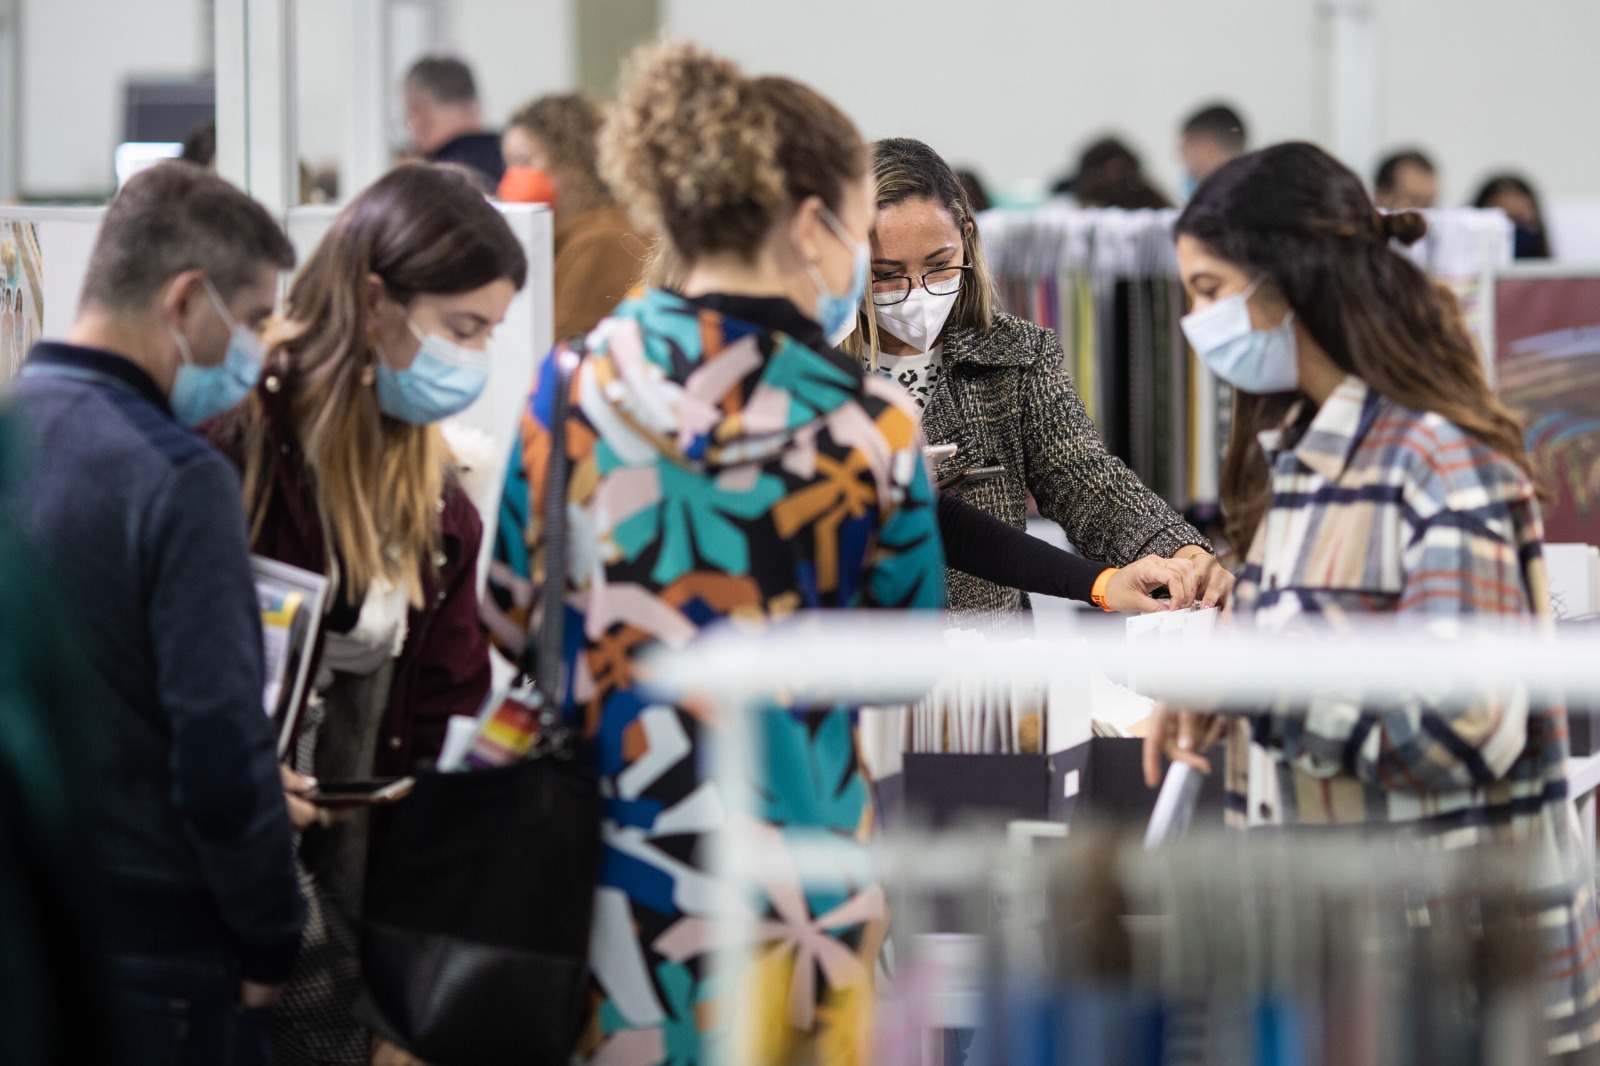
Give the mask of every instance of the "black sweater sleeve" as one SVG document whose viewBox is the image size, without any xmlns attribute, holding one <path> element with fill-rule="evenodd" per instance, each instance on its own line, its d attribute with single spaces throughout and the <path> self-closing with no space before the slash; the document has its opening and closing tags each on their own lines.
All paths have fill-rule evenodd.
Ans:
<svg viewBox="0 0 1600 1066">
<path fill-rule="evenodd" d="M 1021 531 L 950 494 L 940 494 L 938 501 L 938 522 L 949 567 L 972 576 L 1021 591 L 1090 602 L 1094 582 L 1109 566 L 1062 550 Z"/>
</svg>

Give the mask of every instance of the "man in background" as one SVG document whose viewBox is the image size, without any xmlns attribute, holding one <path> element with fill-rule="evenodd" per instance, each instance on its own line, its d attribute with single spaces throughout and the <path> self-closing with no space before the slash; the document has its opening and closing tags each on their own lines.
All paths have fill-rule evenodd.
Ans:
<svg viewBox="0 0 1600 1066">
<path fill-rule="evenodd" d="M 1055 195 L 1070 197 L 1078 206 L 1089 209 L 1112 208 L 1127 210 L 1165 209 L 1173 206 L 1143 172 L 1141 160 L 1124 142 L 1115 137 L 1105 137 L 1089 145 L 1080 155 L 1076 172 L 1058 182 L 1054 189 Z"/>
<path fill-rule="evenodd" d="M 504 171 L 500 135 L 485 128 L 474 78 L 470 68 L 456 57 L 430 56 L 415 62 L 406 77 L 404 89 L 407 124 L 416 152 L 429 161 L 464 165 L 483 175 L 489 192 L 498 189 Z"/>
<path fill-rule="evenodd" d="M 1247 129 L 1241 116 L 1231 107 L 1221 104 L 1213 104 L 1198 110 L 1184 124 L 1180 138 L 1180 154 L 1185 170 L 1184 200 L 1188 199 L 1201 182 L 1230 161 L 1246 154 L 1248 142 Z"/>
<path fill-rule="evenodd" d="M 85 721 L 80 741 L 91 754 L 98 791 L 93 859 L 104 906 L 112 1007 L 109 1023 L 118 1066 L 248 1066 L 267 1061 L 270 1011 L 294 962 L 304 917 L 273 730 L 263 707 L 263 645 L 238 479 L 226 459 L 186 427 L 247 396 L 260 362 L 253 334 L 274 307 L 280 274 L 294 264 L 293 247 L 263 206 L 201 167 L 174 161 L 133 176 L 109 207 L 90 259 L 76 319 L 65 341 L 36 343 L 7 402 L 30 465 L 14 498 L 12 518 L 53 563 L 61 604 L 88 666 L 79 676 Z"/>
<path fill-rule="evenodd" d="M 1414 148 L 1392 154 L 1383 160 L 1376 171 L 1374 183 L 1376 206 L 1383 210 L 1396 211 L 1427 209 L 1436 206 L 1439 193 L 1439 184 L 1435 166 L 1428 156 Z"/>
</svg>

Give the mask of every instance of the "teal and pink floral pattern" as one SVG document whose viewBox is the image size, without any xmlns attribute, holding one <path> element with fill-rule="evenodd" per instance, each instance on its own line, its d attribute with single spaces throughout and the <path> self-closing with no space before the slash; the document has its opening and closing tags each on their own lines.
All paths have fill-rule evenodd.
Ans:
<svg viewBox="0 0 1600 1066">
<path fill-rule="evenodd" d="M 724 802 L 708 776 L 705 747 L 715 728 L 704 707 L 655 703 L 639 687 L 634 666 L 651 648 L 683 648 L 705 627 L 729 617 L 755 624 L 814 608 L 941 608 L 945 600 L 943 560 L 916 415 L 902 393 L 889 383 L 870 381 L 843 355 L 654 291 L 624 305 L 591 335 L 573 386 L 565 443 L 570 459 L 567 578 L 569 709 L 603 778 L 605 851 L 593 937 L 594 1009 L 582 1051 L 595 1066 L 687 1066 L 700 1062 L 708 1041 L 721 1039 L 707 962 L 717 948 L 715 914 L 742 901 L 708 873 L 706 841 L 725 826 Z M 748 925 L 759 935 L 750 1002 L 768 1008 L 740 1061 L 773 1061 L 808 1041 L 832 1051 L 865 1047 L 863 1034 L 823 1030 L 860 1027 L 887 921 L 887 902 L 862 862 L 850 864 L 843 891 L 807 892 L 793 870 L 768 871 L 763 909 Z M 749 783 L 761 821 L 752 831 L 778 842 L 817 833 L 857 842 L 868 824 L 868 789 L 860 776 L 849 710 L 783 708 L 761 716 L 761 759 Z M 521 452 L 511 479 L 529 503 L 528 551 L 534 582 L 545 563 L 539 522 L 556 373 L 547 361 L 523 421 Z"/>
</svg>

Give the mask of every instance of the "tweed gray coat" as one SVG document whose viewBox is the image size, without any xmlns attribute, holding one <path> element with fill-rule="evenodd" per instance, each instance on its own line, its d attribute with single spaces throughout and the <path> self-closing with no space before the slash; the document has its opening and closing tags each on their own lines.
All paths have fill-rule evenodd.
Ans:
<svg viewBox="0 0 1600 1066">
<path fill-rule="evenodd" d="M 1210 548 L 1208 542 L 1105 448 L 1064 366 L 1064 352 L 1056 333 L 1008 314 L 999 314 L 992 330 L 950 329 L 942 336 L 944 371 L 925 409 L 924 432 L 929 444 L 958 443 L 959 454 L 938 464 L 939 480 L 978 466 L 1004 465 L 1005 475 L 958 490 L 962 499 L 1019 528 L 1026 527 L 1027 493 L 1031 491 L 1042 515 L 1060 524 L 1076 549 L 1086 556 L 1120 566 L 1150 554 L 1167 556 L 1190 544 Z M 952 571 L 948 572 L 950 609 L 976 619 L 1002 623 L 1029 609 L 1027 595 Z"/>
</svg>

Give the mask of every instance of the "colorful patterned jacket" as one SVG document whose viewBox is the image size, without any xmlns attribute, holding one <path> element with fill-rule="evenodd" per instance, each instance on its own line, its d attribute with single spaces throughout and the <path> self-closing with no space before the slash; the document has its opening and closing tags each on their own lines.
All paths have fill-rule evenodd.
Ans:
<svg viewBox="0 0 1600 1066">
<path fill-rule="evenodd" d="M 758 622 L 813 608 L 941 608 L 945 600 L 943 559 L 916 415 L 902 389 L 870 380 L 787 301 L 713 296 L 694 301 L 652 290 L 622 306 L 590 335 L 573 385 L 565 445 L 570 455 L 567 606 L 568 708 L 580 723 L 603 780 L 605 857 L 598 897 L 593 965 L 597 1005 L 582 1047 L 594 1060 L 626 1066 L 695 1061 L 710 1014 L 700 963 L 712 946 L 709 912 L 723 891 L 706 870 L 705 839 L 721 827 L 723 806 L 704 766 L 705 708 L 652 703 L 639 688 L 635 666 L 648 650 L 684 647 L 705 627 L 729 618 Z M 757 988 L 764 1040 L 740 1054 L 740 1062 L 776 1060 L 799 1042 L 819 1040 L 825 1062 L 862 1061 L 860 1019 L 888 916 L 882 890 L 866 879 L 843 891 L 805 891 L 791 878 L 769 883 Z M 819 831 L 852 841 L 866 826 L 869 795 L 859 774 L 850 712 L 775 710 L 759 717 L 764 758 L 755 768 L 759 832 L 778 838 Z M 523 424 L 520 479 L 524 479 L 530 568 L 537 587 L 544 564 L 540 520 L 556 371 L 552 360 L 544 365 Z"/>
</svg>

